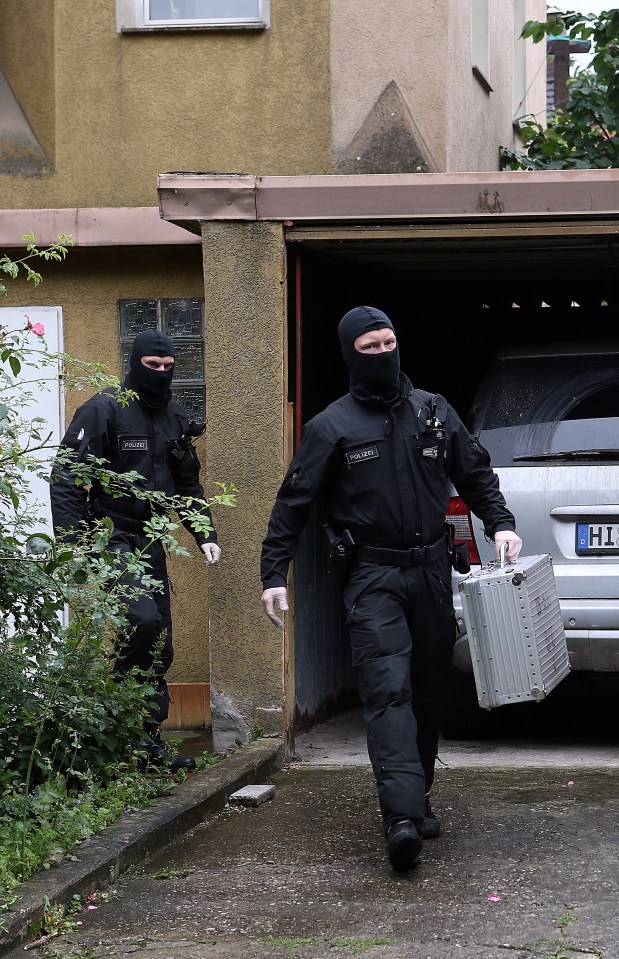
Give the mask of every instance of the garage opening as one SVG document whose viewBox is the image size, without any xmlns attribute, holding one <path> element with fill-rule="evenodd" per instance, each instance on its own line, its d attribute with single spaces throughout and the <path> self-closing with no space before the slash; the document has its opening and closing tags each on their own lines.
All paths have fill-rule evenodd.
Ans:
<svg viewBox="0 0 619 959">
<path fill-rule="evenodd" d="M 496 231 L 487 226 L 352 226 L 317 229 L 298 227 L 288 231 L 289 321 L 289 402 L 293 412 L 295 448 L 304 422 L 348 390 L 347 375 L 340 353 L 336 324 L 346 311 L 361 304 L 376 306 L 391 316 L 398 336 L 402 366 L 416 387 L 443 394 L 465 421 L 489 362 L 499 350 L 520 345 L 619 339 L 614 320 L 617 301 L 619 229 L 615 223 L 549 220 L 545 223 L 505 225 Z M 294 704 L 291 735 L 357 702 L 341 599 L 342 577 L 329 568 L 321 523 L 325 520 L 325 505 L 318 503 L 309 520 L 294 565 Z"/>
</svg>

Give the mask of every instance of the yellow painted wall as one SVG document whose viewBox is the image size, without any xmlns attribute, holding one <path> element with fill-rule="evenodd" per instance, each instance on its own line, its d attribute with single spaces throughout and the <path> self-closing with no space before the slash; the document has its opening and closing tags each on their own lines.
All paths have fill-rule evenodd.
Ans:
<svg viewBox="0 0 619 959">
<path fill-rule="evenodd" d="M 51 0 L 21 0 L 17 2 L 3 0 L 0 10 L 1 16 L 0 39 L 0 63 L 42 147 L 53 162 L 55 150 L 56 99 L 55 94 L 55 5 Z M 23 205 L 6 200 L 5 205 L 18 206 Z M 12 182 L 13 178 L 1 178 Z"/>
<path fill-rule="evenodd" d="M 271 29 L 264 31 L 213 31 L 117 34 L 115 0 L 2 0 L 0 63 L 46 145 L 52 142 L 48 110 L 40 100 L 55 96 L 55 174 L 34 178 L 0 177 L 0 208 L 156 205 L 156 174 L 174 170 L 289 174 L 330 172 L 328 39 L 329 29 L 329 0 L 294 0 L 294 14 L 290 16 L 290 0 L 271 0 Z M 49 45 L 55 39 L 55 73 L 50 68 Z M 50 11 L 55 11 L 55 29 L 46 34 Z M 36 10 L 46 11 L 37 21 Z"/>
<path fill-rule="evenodd" d="M 43 283 L 36 288 L 21 281 L 9 284 L 10 296 L 2 300 L 2 306 L 62 306 L 66 353 L 77 358 L 105 363 L 113 374 L 120 374 L 120 357 L 118 300 L 128 298 L 161 298 L 203 296 L 202 251 L 200 245 L 181 248 L 126 248 L 87 250 L 72 249 L 63 264 L 48 263 L 42 267 Z M 173 602 L 175 661 L 167 676 L 173 682 L 209 682 L 208 624 L 209 620 L 208 586 L 219 574 L 218 570 L 207 570 L 191 536 L 182 528 L 178 538 L 193 552 L 191 560 L 177 556 L 169 561 L 169 570 L 174 589 Z M 88 393 L 67 394 L 67 423 L 79 404 L 88 398 Z M 197 443 L 199 458 L 204 462 L 208 432 Z M 213 475 L 212 480 L 233 481 L 233 476 Z M 222 568 L 226 561 L 227 543 L 221 542 L 224 553 Z M 211 481 L 206 494 L 217 492 Z"/>
<path fill-rule="evenodd" d="M 260 604 L 262 589 L 259 577 L 260 550 L 272 506 L 284 469 L 286 318 L 286 293 L 284 281 L 284 241 L 280 223 L 204 223 L 205 335 L 209 429 L 206 466 L 208 479 L 228 473 L 239 489 L 238 506 L 221 517 L 222 547 L 228 558 L 221 566 L 211 598 L 211 706 L 215 746 L 220 751 L 236 740 L 251 740 L 255 724 L 268 733 L 281 733 L 283 704 L 283 634 L 266 619 Z"/>
</svg>

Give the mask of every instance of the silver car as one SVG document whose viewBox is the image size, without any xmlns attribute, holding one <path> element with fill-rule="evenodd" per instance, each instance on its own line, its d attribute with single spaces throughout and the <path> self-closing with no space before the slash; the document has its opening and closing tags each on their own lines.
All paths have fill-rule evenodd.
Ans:
<svg viewBox="0 0 619 959">
<path fill-rule="evenodd" d="M 489 452 L 509 507 L 516 517 L 518 531 L 523 540 L 523 554 L 549 553 L 552 557 L 572 670 L 619 674 L 619 343 L 590 345 L 545 346 L 505 351 L 496 357 L 476 397 L 467 426 Z M 457 582 L 461 577 L 454 573 L 454 602 L 459 630 L 454 656 L 455 672 L 453 692 L 443 728 L 446 736 L 474 736 L 483 734 L 485 713 L 477 707 L 469 650 Z M 464 502 L 453 497 L 449 520 L 455 523 L 457 540 L 468 542 L 473 564 L 485 564 L 494 558 L 494 545 L 486 541 L 481 522 L 469 513 Z"/>
</svg>

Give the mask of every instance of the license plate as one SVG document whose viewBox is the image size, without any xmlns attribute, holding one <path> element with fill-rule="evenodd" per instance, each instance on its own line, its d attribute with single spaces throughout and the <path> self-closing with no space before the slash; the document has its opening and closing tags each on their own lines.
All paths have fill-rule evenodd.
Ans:
<svg viewBox="0 0 619 959">
<path fill-rule="evenodd" d="M 619 519 L 614 518 L 609 521 L 599 522 L 580 522 L 576 524 L 576 555 L 619 555 Z"/>
</svg>

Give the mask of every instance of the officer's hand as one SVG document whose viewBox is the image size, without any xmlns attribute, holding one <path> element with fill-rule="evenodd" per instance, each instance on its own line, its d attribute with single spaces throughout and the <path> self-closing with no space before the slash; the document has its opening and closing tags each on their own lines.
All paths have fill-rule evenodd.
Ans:
<svg viewBox="0 0 619 959">
<path fill-rule="evenodd" d="M 507 543 L 507 549 L 506 558 L 508 562 L 515 562 L 518 558 L 522 545 L 522 539 L 513 531 L 499 531 L 495 533 L 494 540 L 496 555 L 498 559 L 500 555 L 500 548 L 502 543 Z"/>
<path fill-rule="evenodd" d="M 282 613 L 288 611 L 287 591 L 285 587 L 274 587 L 265 589 L 262 595 L 262 604 L 265 611 L 270 620 L 278 627 L 284 627 L 283 619 L 280 618 L 275 611 L 275 602 L 277 604 Z"/>
<path fill-rule="evenodd" d="M 205 543 L 200 547 L 204 555 L 204 562 L 206 566 L 210 566 L 215 565 L 219 561 L 221 554 L 221 548 L 215 543 Z"/>
</svg>

